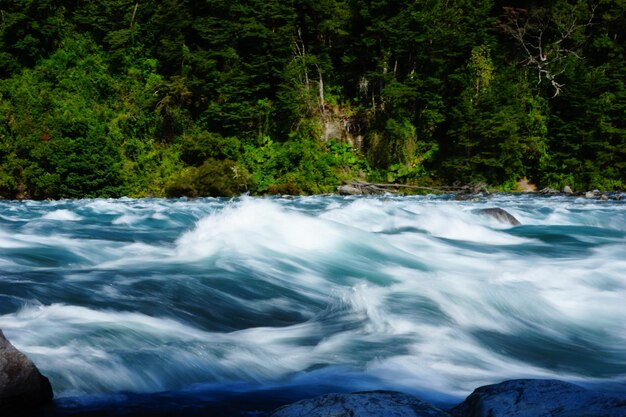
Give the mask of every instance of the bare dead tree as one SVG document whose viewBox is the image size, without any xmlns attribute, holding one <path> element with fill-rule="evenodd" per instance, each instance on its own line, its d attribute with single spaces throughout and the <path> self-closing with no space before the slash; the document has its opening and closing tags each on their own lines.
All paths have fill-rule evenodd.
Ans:
<svg viewBox="0 0 626 417">
<path fill-rule="evenodd" d="M 308 91 L 310 88 L 310 83 L 309 79 L 308 70 L 306 63 L 307 58 L 305 44 L 303 40 L 302 35 L 301 28 L 298 27 L 298 39 L 296 39 L 294 43 L 295 49 L 294 54 L 297 58 L 301 59 L 304 64 L 303 66 L 305 81 L 305 86 Z"/>
<path fill-rule="evenodd" d="M 566 61 L 571 58 L 582 59 L 580 51 L 586 39 L 585 30 L 592 25 L 597 5 L 596 3 L 589 4 L 580 3 L 576 5 L 556 12 L 543 8 L 526 9 L 513 7 L 503 7 L 503 13 L 498 22 L 498 27 L 514 39 L 521 48 L 525 57 L 521 62 L 522 65 L 536 69 L 539 85 L 544 79 L 548 81 L 554 90 L 553 98 L 559 95 L 564 86 L 557 78 L 566 70 Z M 587 10 L 580 10 L 583 6 Z"/>
<path fill-rule="evenodd" d="M 325 108 L 326 106 L 324 92 L 324 84 L 322 71 L 319 65 L 315 64 L 315 66 L 318 72 L 319 80 L 318 84 L 319 96 L 319 102 L 320 114 L 324 119 L 325 117 Z"/>
<path fill-rule="evenodd" d="M 302 31 L 299 26 L 297 29 L 297 37 L 294 38 L 293 47 L 293 55 L 292 64 L 298 68 L 298 74 L 300 84 L 303 88 L 302 95 L 302 103 L 306 106 L 306 110 L 309 115 L 315 114 L 315 101 L 317 101 L 317 111 L 323 120 L 326 114 L 325 108 L 326 106 L 324 91 L 324 85 L 323 72 L 315 56 L 307 55 L 307 50 L 305 42 L 302 35 Z M 317 71 L 318 80 L 316 81 L 309 72 L 309 66 L 314 66 Z M 313 87 L 317 87 L 316 99 L 313 99 Z"/>
<path fill-rule="evenodd" d="M 130 25 L 130 29 L 134 28 L 133 27 L 136 15 L 139 5 L 139 3 L 141 2 L 137 1 L 134 7 L 131 19 Z"/>
</svg>

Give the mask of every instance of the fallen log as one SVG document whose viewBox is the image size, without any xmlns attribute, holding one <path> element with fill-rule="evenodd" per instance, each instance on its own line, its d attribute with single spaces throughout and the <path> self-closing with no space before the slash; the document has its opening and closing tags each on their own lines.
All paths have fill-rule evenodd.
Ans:
<svg viewBox="0 0 626 417">
<path fill-rule="evenodd" d="M 430 187 L 405 184 L 387 183 L 371 183 L 363 181 L 351 181 L 345 184 L 347 185 L 338 187 L 339 192 L 343 194 L 355 195 L 362 194 L 376 194 L 386 192 L 397 192 L 397 189 L 411 189 L 429 191 L 443 194 L 446 193 L 456 192 L 461 193 L 473 193 L 484 192 L 489 193 L 485 184 L 468 185 L 460 186 L 450 186 Z"/>
</svg>

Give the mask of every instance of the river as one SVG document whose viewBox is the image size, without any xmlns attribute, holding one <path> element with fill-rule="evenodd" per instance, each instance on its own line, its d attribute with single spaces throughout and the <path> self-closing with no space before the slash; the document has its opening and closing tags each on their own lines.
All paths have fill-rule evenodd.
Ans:
<svg viewBox="0 0 626 417">
<path fill-rule="evenodd" d="M 271 391 L 308 393 L 378 389 L 402 390 L 439 403 L 459 401 L 478 386 L 514 378 L 553 378 L 590 385 L 624 384 L 626 380 L 626 201 L 601 201 L 572 197 L 505 194 L 458 202 L 453 196 L 418 196 L 257 198 L 176 200 L 140 199 L 0 202 L 0 327 L 15 346 L 25 352 L 50 379 L 60 407 L 68 410 L 92 404 L 116 404 L 143 395 L 173 393 L 180 400 L 198 394 L 240 395 Z M 478 212 L 477 208 L 504 208 L 522 223 L 515 227 Z"/>
</svg>

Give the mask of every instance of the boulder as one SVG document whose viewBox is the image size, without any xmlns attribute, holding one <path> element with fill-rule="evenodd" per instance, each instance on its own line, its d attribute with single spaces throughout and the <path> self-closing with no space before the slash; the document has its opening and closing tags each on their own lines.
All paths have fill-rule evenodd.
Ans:
<svg viewBox="0 0 626 417">
<path fill-rule="evenodd" d="M 585 198 L 589 198 L 587 199 L 593 198 L 595 197 L 595 193 L 592 191 L 587 191 L 585 194 Z"/>
<path fill-rule="evenodd" d="M 568 185 L 567 185 L 563 188 L 562 192 L 566 194 L 571 194 L 569 195 L 573 194 L 573 192 L 570 186 Z"/>
<path fill-rule="evenodd" d="M 626 400 L 588 390 L 573 384 L 555 380 L 538 380 L 522 379 L 502 382 L 498 384 L 485 386 L 478 388 L 462 403 L 449 411 L 455 417 L 592 417 L 626 417 Z"/>
<path fill-rule="evenodd" d="M 360 392 L 348 394 L 328 394 L 312 399 L 303 400 L 280 408 L 271 413 L 269 417 L 350 417 L 354 416 L 363 417 L 450 417 L 450 415 L 442 410 L 411 396 L 397 392 L 387 391 L 373 391 L 369 392 Z"/>
<path fill-rule="evenodd" d="M 49 380 L 40 373 L 31 360 L 13 346 L 5 337 L 0 329 L 0 415 L 5 415 L 3 410 L 13 410 L 18 411 L 33 408 L 53 400 L 53 393 Z"/>
<path fill-rule="evenodd" d="M 489 216 L 503 223 L 506 223 L 512 225 L 520 225 L 521 223 L 512 215 L 506 211 L 500 208 L 486 208 L 482 209 L 477 209 L 472 212 L 483 215 Z"/>
<path fill-rule="evenodd" d="M 341 195 L 362 195 L 363 193 L 362 189 L 361 188 L 350 185 L 342 185 L 338 187 L 337 186 L 338 193 Z"/>
</svg>

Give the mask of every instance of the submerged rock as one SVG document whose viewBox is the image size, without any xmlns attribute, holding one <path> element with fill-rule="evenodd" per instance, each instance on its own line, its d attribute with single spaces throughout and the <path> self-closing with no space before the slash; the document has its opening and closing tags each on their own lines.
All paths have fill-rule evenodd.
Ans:
<svg viewBox="0 0 626 417">
<path fill-rule="evenodd" d="M 500 208 L 486 208 L 482 209 L 478 209 L 474 210 L 475 213 L 484 215 L 492 217 L 500 222 L 509 224 L 514 225 L 519 225 L 521 224 L 518 219 L 517 219 L 512 215 L 506 211 Z"/>
<path fill-rule="evenodd" d="M 556 380 L 526 380 L 506 381 L 498 384 L 485 386 L 478 388 L 462 403 L 449 411 L 454 417 L 592 417 L 626 417 L 626 401 L 605 394 L 594 392 L 572 384 Z"/>
<path fill-rule="evenodd" d="M 399 392 L 383 391 L 372 391 L 370 392 L 360 392 L 348 394 L 328 394 L 312 399 L 304 400 L 279 408 L 272 413 L 269 417 L 357 417 L 450 417 L 450 414 L 416 398 Z"/>
<path fill-rule="evenodd" d="M 455 201 L 461 201 L 480 202 L 481 200 L 481 198 L 477 196 L 473 195 L 456 195 L 454 198 Z"/>
<path fill-rule="evenodd" d="M 49 380 L 41 374 L 31 360 L 13 346 L 5 337 L 0 329 L 0 415 L 5 415 L 2 410 L 13 410 L 18 411 L 33 408 L 53 400 L 53 393 Z"/>
</svg>

